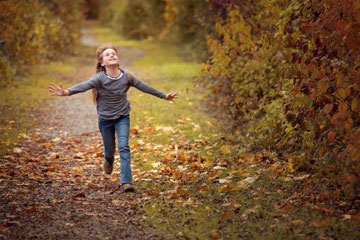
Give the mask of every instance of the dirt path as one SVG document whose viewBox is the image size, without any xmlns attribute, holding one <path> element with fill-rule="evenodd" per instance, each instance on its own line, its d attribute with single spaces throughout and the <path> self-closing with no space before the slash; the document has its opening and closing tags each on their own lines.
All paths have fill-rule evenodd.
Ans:
<svg viewBox="0 0 360 240">
<path fill-rule="evenodd" d="M 1 166 L 0 177 L 0 203 L 2 207 L 0 214 L 0 239 L 166 239 L 151 228 L 143 226 L 143 222 L 146 217 L 141 209 L 141 203 L 143 196 L 142 189 L 138 189 L 137 193 L 123 193 L 118 189 L 119 175 L 119 166 L 115 165 L 115 172 L 110 176 L 105 175 L 102 170 L 103 154 L 101 137 L 98 131 L 96 110 L 90 99 L 89 94 L 80 94 L 65 98 L 57 98 L 43 113 L 38 125 L 30 136 L 24 136 L 24 141 L 0 159 Z M 122 62 L 122 67 L 126 69 L 134 59 L 140 57 L 143 53 L 138 50 L 121 48 L 121 51 L 133 51 L 133 58 L 128 58 L 126 62 Z M 68 77 L 75 76 L 79 79 L 87 79 L 94 74 L 86 70 L 80 70 Z M 92 38 L 84 29 L 83 43 L 92 46 L 97 45 L 96 39 Z M 118 155 L 116 159 L 118 165 Z"/>
</svg>

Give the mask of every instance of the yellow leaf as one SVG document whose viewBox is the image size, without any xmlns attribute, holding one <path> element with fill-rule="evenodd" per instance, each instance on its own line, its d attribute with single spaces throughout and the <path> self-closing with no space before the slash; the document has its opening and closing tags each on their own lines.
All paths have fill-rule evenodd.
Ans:
<svg viewBox="0 0 360 240">
<path fill-rule="evenodd" d="M 31 138 L 30 137 L 24 133 L 21 133 L 19 136 L 19 137 L 27 139 Z"/>
<path fill-rule="evenodd" d="M 350 95 L 351 93 L 351 89 L 349 88 L 343 89 L 345 88 L 340 88 L 336 91 L 335 95 L 340 98 L 343 99 L 344 99 Z"/>
<path fill-rule="evenodd" d="M 20 148 L 14 148 L 13 151 L 15 153 L 21 153 L 22 151 L 22 149 Z"/>
<path fill-rule="evenodd" d="M 230 148 L 230 146 L 224 145 L 222 147 L 221 145 L 220 151 L 221 153 L 226 154 L 231 153 Z"/>
<path fill-rule="evenodd" d="M 337 73 L 336 78 L 337 76 L 337 87 L 344 87 L 345 79 L 345 77 L 343 73 L 342 72 L 338 72 L 340 73 Z"/>
<path fill-rule="evenodd" d="M 299 225 L 305 223 L 301 220 L 294 220 L 290 222 L 294 225 Z"/>
<path fill-rule="evenodd" d="M 318 221 L 313 221 L 308 224 L 312 227 L 325 227 L 329 225 L 330 223 L 327 221 L 322 221 L 316 222 Z"/>
<path fill-rule="evenodd" d="M 243 169 L 236 169 L 238 170 L 234 170 L 230 172 L 231 175 L 236 176 L 242 176 L 244 172 L 243 173 Z"/>
<path fill-rule="evenodd" d="M 212 161 L 208 160 L 207 160 L 201 165 L 204 167 L 211 167 L 213 165 Z"/>
<path fill-rule="evenodd" d="M 339 107 L 339 111 L 344 113 L 348 111 L 348 106 L 347 102 L 344 101 L 340 103 Z"/>
<path fill-rule="evenodd" d="M 295 172 L 293 160 L 293 158 L 289 158 L 288 161 L 287 168 L 289 172 Z"/>
<path fill-rule="evenodd" d="M 351 106 L 351 110 L 355 112 L 359 112 L 359 99 L 360 98 L 356 97 L 352 99 Z"/>
</svg>

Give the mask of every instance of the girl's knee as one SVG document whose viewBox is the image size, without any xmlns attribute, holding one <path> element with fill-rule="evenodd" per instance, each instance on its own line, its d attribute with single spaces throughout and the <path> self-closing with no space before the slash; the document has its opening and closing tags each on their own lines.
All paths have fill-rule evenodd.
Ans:
<svg viewBox="0 0 360 240">
<path fill-rule="evenodd" d="M 120 153 L 121 152 L 126 151 L 130 151 L 130 149 L 128 143 L 119 143 L 118 148 Z"/>
</svg>

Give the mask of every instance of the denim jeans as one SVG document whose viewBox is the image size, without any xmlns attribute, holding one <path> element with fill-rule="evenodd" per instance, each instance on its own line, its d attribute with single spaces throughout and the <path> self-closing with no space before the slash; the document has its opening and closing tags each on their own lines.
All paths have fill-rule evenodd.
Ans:
<svg viewBox="0 0 360 240">
<path fill-rule="evenodd" d="M 110 163 L 114 163 L 115 143 L 115 134 L 118 141 L 118 148 L 120 155 L 120 161 L 121 173 L 120 184 L 128 183 L 132 183 L 132 178 L 130 161 L 131 159 L 130 150 L 128 142 L 129 136 L 130 119 L 129 114 L 125 116 L 121 116 L 117 119 L 111 120 L 105 120 L 98 117 L 98 125 L 103 139 L 104 147 L 104 151 L 105 159 Z"/>
</svg>

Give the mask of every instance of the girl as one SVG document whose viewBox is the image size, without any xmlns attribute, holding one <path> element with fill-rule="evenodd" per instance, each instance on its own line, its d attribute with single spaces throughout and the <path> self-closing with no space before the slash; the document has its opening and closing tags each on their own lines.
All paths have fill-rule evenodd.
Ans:
<svg viewBox="0 0 360 240">
<path fill-rule="evenodd" d="M 96 75 L 91 78 L 87 81 L 73 86 L 67 89 L 63 89 L 62 85 L 49 84 L 49 90 L 52 96 L 69 96 L 92 89 L 94 102 L 97 108 L 98 122 L 99 129 L 101 133 L 104 145 L 104 170 L 106 174 L 111 174 L 113 167 L 115 148 L 115 134 L 116 132 L 118 143 L 118 148 L 120 155 L 121 177 L 120 182 L 120 186 L 124 192 L 135 192 L 134 187 L 132 185 L 132 178 L 130 160 L 130 151 L 128 142 L 130 121 L 129 114 L 131 108 L 126 94 L 131 85 L 144 92 L 166 100 L 174 100 L 179 94 L 179 92 L 171 92 L 166 94 L 153 88 L 119 67 L 120 63 L 117 54 L 116 48 L 113 45 L 105 44 L 98 47 L 96 52 L 97 56 Z"/>
</svg>

